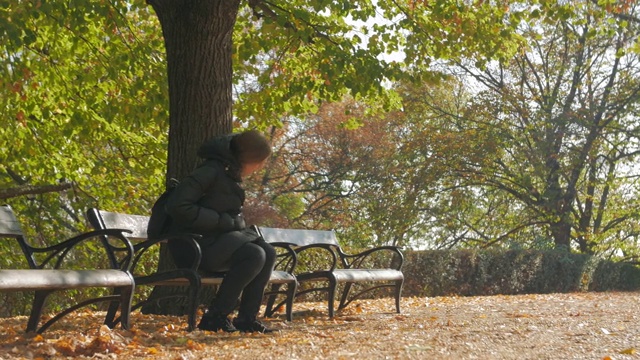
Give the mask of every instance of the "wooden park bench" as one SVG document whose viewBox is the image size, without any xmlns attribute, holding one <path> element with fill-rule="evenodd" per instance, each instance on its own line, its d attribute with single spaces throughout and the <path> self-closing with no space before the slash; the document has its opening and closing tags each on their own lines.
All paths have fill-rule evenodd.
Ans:
<svg viewBox="0 0 640 360">
<path fill-rule="evenodd" d="M 334 305 L 338 284 L 344 284 L 339 303 L 338 310 L 345 308 L 349 303 L 367 293 L 379 288 L 394 288 L 396 311 L 400 314 L 400 299 L 404 278 L 401 268 L 403 264 L 403 255 L 397 246 L 383 246 L 372 248 L 357 254 L 346 254 L 342 249 L 334 231 L 287 229 L 259 227 L 260 234 L 268 242 L 274 242 L 290 244 L 296 253 L 296 269 L 295 275 L 299 283 L 299 290 L 295 297 L 311 292 L 327 292 L 329 317 L 334 317 Z M 385 261 L 389 264 L 385 267 L 372 267 L 381 265 L 369 262 L 379 255 L 386 255 L 385 259 L 378 260 Z M 304 261 L 303 254 L 318 251 L 320 256 L 311 261 Z M 350 296 L 350 292 L 354 284 L 363 284 L 364 289 Z M 329 259 L 329 265 L 319 269 L 317 264 L 322 262 L 322 258 Z M 304 269 L 299 274 L 297 269 Z M 321 283 L 328 284 L 323 287 Z"/>
<path fill-rule="evenodd" d="M 186 287 L 187 293 L 167 296 L 179 296 L 187 298 L 188 331 L 195 329 L 196 314 L 199 304 L 199 295 L 202 286 L 217 286 L 221 284 L 225 273 L 207 274 L 199 272 L 198 268 L 202 257 L 201 251 L 196 239 L 198 235 L 189 234 L 171 235 L 172 239 L 179 238 L 189 243 L 193 248 L 196 255 L 196 259 L 190 268 L 179 268 L 147 274 L 138 273 L 138 263 L 144 254 L 151 248 L 167 241 L 167 238 L 149 239 L 147 234 L 148 216 L 128 214 L 106 211 L 93 208 L 87 211 L 87 218 L 95 229 L 123 228 L 128 229 L 132 232 L 127 237 L 132 241 L 135 254 L 131 267 L 137 286 L 179 286 Z M 293 274 L 293 268 L 295 264 L 295 255 L 292 249 L 286 244 L 274 244 L 280 249 L 276 266 L 270 280 L 271 289 L 265 293 L 269 300 L 264 316 L 271 316 L 278 309 L 274 307 L 275 297 L 283 296 L 286 307 L 286 317 L 288 321 L 292 321 L 292 305 L 297 286 L 297 282 Z M 149 302 L 159 300 L 160 298 L 142 300 L 132 307 L 132 311 L 137 309 Z M 283 284 L 287 286 L 282 289 Z"/>
<path fill-rule="evenodd" d="M 121 308 L 122 328 L 129 328 L 129 316 L 134 288 L 134 280 L 128 270 L 133 251 L 131 244 L 120 230 L 102 230 L 85 233 L 50 246 L 42 247 L 35 247 L 28 243 L 13 210 L 8 206 L 0 206 L 0 238 L 12 238 L 17 240 L 26 258 L 30 269 L 0 269 L 0 292 L 36 291 L 26 329 L 27 332 L 43 332 L 62 317 L 84 306 L 102 301 L 108 301 L 115 304 L 114 309 Z M 118 248 L 125 254 L 121 262 L 112 254 L 107 254 L 105 258 L 111 268 L 103 269 L 63 269 L 72 260 L 67 257 L 75 247 L 89 240 L 95 240 L 98 246 L 102 241 L 119 242 Z M 47 297 L 56 290 L 83 289 L 84 288 L 116 288 L 114 294 L 88 299 L 66 309 L 54 316 L 38 328 Z M 109 315 L 104 322 L 110 326 L 116 325 L 109 322 Z"/>
</svg>

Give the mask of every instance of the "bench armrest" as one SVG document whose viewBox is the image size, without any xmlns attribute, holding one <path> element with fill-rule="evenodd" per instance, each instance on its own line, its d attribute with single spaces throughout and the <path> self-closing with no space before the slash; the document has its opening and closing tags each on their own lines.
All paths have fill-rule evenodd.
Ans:
<svg viewBox="0 0 640 360">
<path fill-rule="evenodd" d="M 275 269 L 277 269 L 288 272 L 290 274 L 294 274 L 295 268 L 297 264 L 297 256 L 296 252 L 293 248 L 292 244 L 276 242 L 268 243 L 276 249 L 277 254 L 276 257 L 276 262 Z"/>
<path fill-rule="evenodd" d="M 374 254 L 382 252 L 391 252 L 391 257 L 389 267 L 396 270 L 400 270 L 403 267 L 404 257 L 398 246 L 380 246 L 355 254 L 346 254 L 339 248 L 339 253 L 345 267 L 350 269 L 367 268 L 362 266 L 364 262 Z M 399 259 L 398 261 L 394 261 L 394 259 Z"/>
<path fill-rule="evenodd" d="M 196 234 L 185 233 L 181 234 L 172 234 L 157 238 L 150 239 L 134 244 L 135 258 L 131 267 L 133 273 L 139 261 L 146 252 L 146 251 L 156 245 L 164 243 L 171 239 L 178 239 L 183 240 L 189 244 L 194 250 L 196 257 L 191 265 L 189 269 L 197 271 L 201 262 L 202 254 L 200 247 L 196 240 L 203 236 Z"/>
<path fill-rule="evenodd" d="M 110 260 L 111 268 L 128 271 L 130 270 L 134 252 L 133 246 L 124 233 L 129 233 L 129 230 L 121 229 L 101 229 L 80 234 L 57 244 L 45 247 L 29 247 L 29 251 L 31 256 L 35 253 L 49 253 L 40 264 L 37 268 L 44 268 L 49 264 L 55 269 L 59 269 L 65 259 L 67 254 L 75 247 L 83 242 L 96 238 L 102 242 L 106 237 L 116 239 L 123 246 L 114 246 L 112 249 L 106 247 L 99 247 L 107 252 L 107 256 Z M 114 262 L 111 260 L 116 258 L 111 249 L 125 252 L 122 262 Z"/>
<path fill-rule="evenodd" d="M 338 266 L 338 254 L 340 251 L 338 247 L 332 244 L 311 244 L 294 248 L 297 258 L 299 259 L 301 254 L 305 252 L 309 252 L 310 250 L 319 249 L 330 254 L 331 264 L 327 269 L 309 269 L 309 271 L 319 270 L 322 271 L 331 271 L 335 270 Z"/>
</svg>

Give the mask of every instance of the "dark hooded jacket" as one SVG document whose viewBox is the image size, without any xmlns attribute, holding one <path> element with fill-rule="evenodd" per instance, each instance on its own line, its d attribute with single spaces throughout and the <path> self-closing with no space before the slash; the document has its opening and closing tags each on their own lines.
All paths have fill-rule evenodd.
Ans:
<svg viewBox="0 0 640 360">
<path fill-rule="evenodd" d="M 256 239 L 257 235 L 245 228 L 244 221 L 238 221 L 241 217 L 242 208 L 245 198 L 245 192 L 240 185 L 241 179 L 240 174 L 241 166 L 233 154 L 230 147 L 233 135 L 228 135 L 215 138 L 204 143 L 198 151 L 198 155 L 206 160 L 190 174 L 182 180 L 167 200 L 166 210 L 171 219 L 171 233 L 194 233 L 204 236 L 199 242 L 202 248 L 217 242 L 224 242 L 224 251 L 230 254 L 245 243 Z M 194 254 L 190 247 L 179 241 L 169 242 L 171 252 L 178 266 L 189 266 L 185 261 L 192 259 Z M 225 237 L 233 240 L 225 241 L 224 235 L 233 231 L 238 231 L 243 233 Z M 229 218 L 234 218 L 233 226 L 229 226 Z"/>
</svg>

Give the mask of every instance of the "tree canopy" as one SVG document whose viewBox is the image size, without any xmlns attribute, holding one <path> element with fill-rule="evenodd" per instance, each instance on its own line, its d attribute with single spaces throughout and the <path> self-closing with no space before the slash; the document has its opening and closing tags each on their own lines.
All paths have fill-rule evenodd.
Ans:
<svg viewBox="0 0 640 360">
<path fill-rule="evenodd" d="M 0 183 L 4 189 L 20 185 L 45 186 L 65 182 L 75 184 L 72 191 L 67 190 L 68 198 L 83 199 L 70 207 L 81 214 L 83 207 L 92 202 L 115 208 L 143 211 L 153 195 L 136 187 L 141 181 L 155 188 L 163 181 L 166 144 L 166 89 L 161 36 L 157 31 L 157 23 L 146 8 L 132 9 L 130 4 L 88 2 L 74 5 L 58 2 L 25 1 L 7 2 L 1 5 L 0 35 L 2 50 L 0 54 L 0 109 L 3 125 L 0 129 Z M 43 204 L 34 196 L 12 200 L 11 204 L 23 211 L 30 204 L 38 208 Z M 44 208 L 54 214 L 61 197 L 43 195 L 50 202 Z M 140 197 L 140 202 L 126 200 Z"/>
<path fill-rule="evenodd" d="M 560 2 L 547 0 L 515 1 L 452 0 L 352 1 L 243 1 L 217 0 L 87 1 L 0 0 L 0 196 L 36 225 L 27 230 L 39 234 L 83 229 L 82 213 L 89 206 L 144 214 L 164 187 L 166 176 L 184 176 L 196 163 L 195 150 L 203 139 L 238 128 L 257 127 L 271 134 L 277 149 L 269 167 L 251 185 L 257 218 L 281 224 L 315 227 L 341 226 L 346 237 L 406 245 L 415 240 L 435 246 L 568 246 L 582 252 L 632 255 L 636 240 L 638 111 L 638 5 L 633 0 Z"/>
<path fill-rule="evenodd" d="M 63 2 L 35 1 L 0 2 L 1 76 L 1 110 L 5 124 L 0 130 L 2 187 L 49 186 L 62 182 L 75 183 L 74 195 L 80 202 L 73 206 L 77 211 L 90 203 L 116 209 L 144 211 L 162 187 L 167 144 L 174 143 L 177 148 L 198 146 L 198 137 L 187 141 L 167 137 L 169 112 L 165 52 L 167 33 L 163 33 L 153 8 L 141 1 L 94 2 L 81 0 Z M 406 77 L 418 80 L 432 77 L 434 73 L 428 66 L 436 59 L 482 54 L 482 58 L 511 56 L 518 39 L 509 20 L 522 17 L 525 12 L 481 2 L 386 2 L 358 1 L 354 2 L 318 1 L 275 2 L 249 1 L 239 2 L 233 30 L 233 69 L 235 125 L 267 126 L 280 124 L 282 118 L 315 111 L 321 102 L 340 100 L 346 93 L 368 104 L 366 113 L 399 107 L 398 99 L 385 83 Z M 208 14 L 195 14 L 192 5 L 200 2 L 173 2 L 188 16 L 215 15 L 215 8 Z M 169 158 L 169 164 L 184 161 L 190 169 L 196 157 L 180 152 L 178 158 Z M 217 118 L 198 119 L 186 119 L 182 127 L 195 127 L 196 121 L 215 123 Z M 403 61 L 387 60 L 386 55 L 402 50 L 405 54 Z M 346 116 L 343 121 L 352 128 L 362 121 Z M 10 202 L 19 208 L 31 200 L 16 198 Z M 206 129 L 193 135 L 205 138 L 216 134 Z M 47 201 L 60 202 L 55 194 Z"/>
</svg>

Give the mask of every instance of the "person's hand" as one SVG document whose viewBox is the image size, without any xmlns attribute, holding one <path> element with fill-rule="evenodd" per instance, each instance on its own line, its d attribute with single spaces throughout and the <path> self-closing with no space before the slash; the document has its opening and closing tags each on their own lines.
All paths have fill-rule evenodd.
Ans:
<svg viewBox="0 0 640 360">
<path fill-rule="evenodd" d="M 225 232 L 245 229 L 246 225 L 244 218 L 242 214 L 238 214 L 232 217 L 229 213 L 221 213 L 218 222 L 218 227 Z"/>
<path fill-rule="evenodd" d="M 237 215 L 236 215 L 234 219 L 234 223 L 236 230 L 241 230 L 246 228 L 246 225 L 244 217 L 241 213 Z"/>
<path fill-rule="evenodd" d="M 218 224 L 218 228 L 223 231 L 226 232 L 236 230 L 235 220 L 232 216 L 227 213 L 221 213 L 219 217 Z"/>
</svg>

